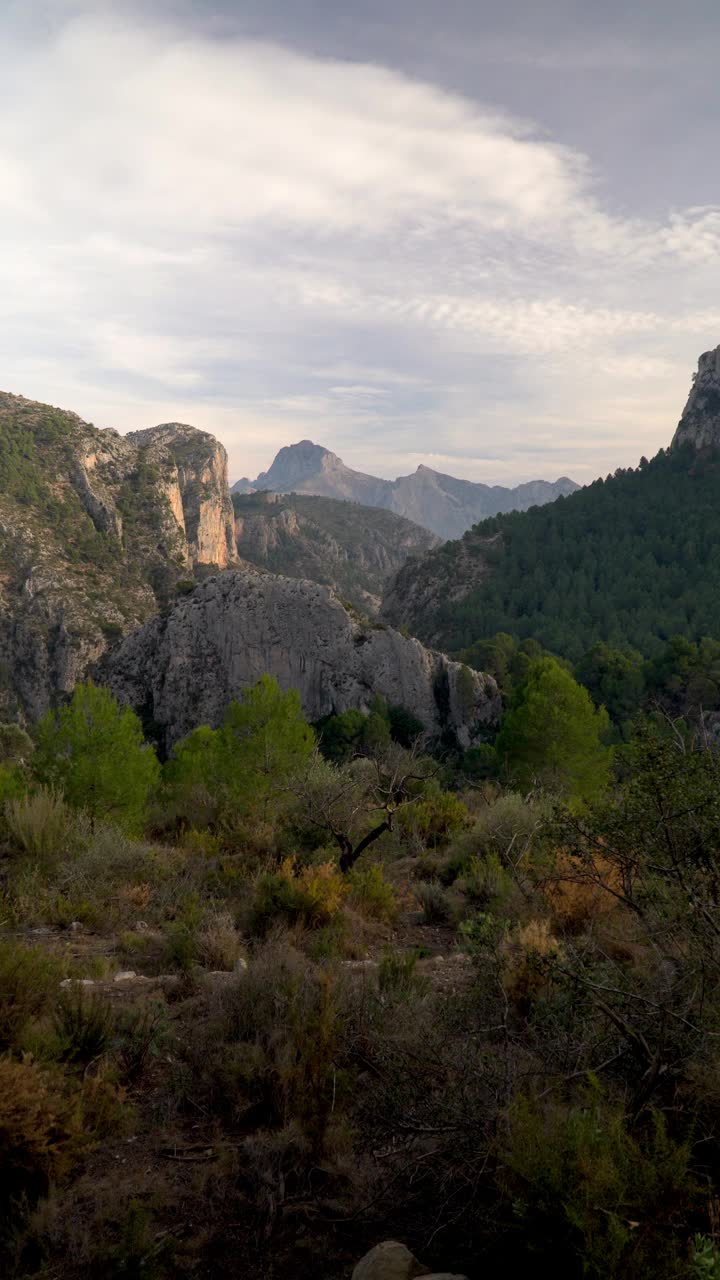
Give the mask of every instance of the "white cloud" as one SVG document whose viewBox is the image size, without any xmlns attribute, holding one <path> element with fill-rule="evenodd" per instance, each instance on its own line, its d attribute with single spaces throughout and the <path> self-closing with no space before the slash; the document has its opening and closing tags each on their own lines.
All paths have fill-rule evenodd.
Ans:
<svg viewBox="0 0 720 1280">
<path fill-rule="evenodd" d="M 0 57 L 0 357 L 7 388 L 57 402 L 124 429 L 170 414 L 220 432 L 230 448 L 236 473 L 266 467 L 274 447 L 308 434 L 387 474 L 414 458 L 448 457 L 479 479 L 548 474 L 624 463 L 668 440 L 698 352 L 720 340 L 720 208 L 672 209 L 663 220 L 622 216 L 602 198 L 587 158 L 503 114 L 380 66 L 315 59 L 278 47 L 230 38 L 222 43 L 137 19 L 130 25 L 73 3 L 43 42 L 6 39 Z"/>
</svg>

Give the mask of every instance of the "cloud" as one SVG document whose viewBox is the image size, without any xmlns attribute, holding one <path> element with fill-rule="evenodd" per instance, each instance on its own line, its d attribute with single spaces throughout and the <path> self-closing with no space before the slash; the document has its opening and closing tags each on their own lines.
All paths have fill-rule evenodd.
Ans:
<svg viewBox="0 0 720 1280">
<path fill-rule="evenodd" d="M 6 250 L 0 263 L 0 354 L 6 387 L 71 406 L 94 420 L 128 429 L 172 414 L 223 434 L 236 473 L 260 470 L 291 434 L 318 437 L 356 462 L 387 474 L 436 455 L 460 460 L 467 474 L 490 480 L 573 469 L 607 469 L 667 441 L 699 349 L 715 344 L 720 333 L 720 208 L 679 208 L 656 220 L 617 212 L 586 156 L 502 111 L 378 65 L 312 57 L 272 44 L 229 38 L 222 43 L 177 25 L 118 20 L 114 6 L 89 12 L 73 2 L 43 32 L 11 27 L 0 56 L 0 228 Z"/>
</svg>

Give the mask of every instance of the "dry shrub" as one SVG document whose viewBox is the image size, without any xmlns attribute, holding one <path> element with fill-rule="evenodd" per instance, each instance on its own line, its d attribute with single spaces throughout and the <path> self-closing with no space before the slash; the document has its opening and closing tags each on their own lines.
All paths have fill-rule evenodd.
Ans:
<svg viewBox="0 0 720 1280">
<path fill-rule="evenodd" d="M 218 971 L 232 971 L 243 952 L 241 936 L 235 926 L 232 916 L 227 912 L 221 912 L 209 918 L 198 932 L 196 938 L 196 946 L 198 958 L 201 964 L 208 969 Z"/>
<path fill-rule="evenodd" d="M 140 884 L 130 884 L 122 887 L 119 891 L 119 897 L 122 903 L 130 908 L 133 912 L 141 912 L 145 911 L 149 904 L 153 895 L 153 890 L 151 885 L 147 883 Z"/>
<path fill-rule="evenodd" d="M 22 851 L 36 857 L 52 857 L 65 853 L 73 827 L 73 818 L 60 793 L 49 787 L 42 787 L 33 794 L 9 800 L 5 810 L 5 820 L 11 836 Z"/>
<path fill-rule="evenodd" d="M 258 953 L 241 979 L 218 990 L 205 1041 L 194 1044 L 198 1069 L 210 1090 L 215 1106 L 229 1111 L 235 1121 L 255 1111 L 262 1112 L 264 1123 L 282 1127 L 295 1126 L 316 1153 L 324 1146 L 326 1131 L 331 1121 L 337 1084 L 334 1064 L 340 1031 L 335 982 L 331 974 L 292 947 L 286 937 L 274 937 Z"/>
<path fill-rule="evenodd" d="M 326 925 L 338 914 L 347 890 L 347 884 L 334 862 L 330 862 L 298 868 L 295 857 L 285 859 L 276 871 L 263 874 L 257 879 L 251 913 L 251 927 L 257 932 L 265 934 L 274 923 L 301 924 L 307 928 L 314 929 Z"/>
<path fill-rule="evenodd" d="M 86 1143 L 83 1127 L 81 1096 L 77 1089 L 68 1090 L 60 1074 L 40 1067 L 30 1060 L 17 1061 L 5 1056 L 0 1061 L 0 1217 L 7 1224 L 10 1216 L 47 1194 L 50 1184 L 68 1175 Z"/>
<path fill-rule="evenodd" d="M 535 998 L 548 987 L 547 965 L 561 954 L 561 945 L 552 933 L 550 921 L 544 918 L 530 920 L 524 925 L 517 927 L 509 936 L 505 945 L 505 964 L 503 976 L 503 986 L 512 999 L 520 1006 Z"/>
<path fill-rule="evenodd" d="M 575 862 L 566 854 L 562 852 L 557 856 L 554 874 L 545 888 L 552 911 L 553 919 L 557 927 L 571 934 L 580 933 L 592 920 L 608 916 L 618 905 L 616 894 L 622 892 L 622 883 L 619 870 L 601 856 L 595 859 L 592 865 L 588 866 Z"/>
</svg>

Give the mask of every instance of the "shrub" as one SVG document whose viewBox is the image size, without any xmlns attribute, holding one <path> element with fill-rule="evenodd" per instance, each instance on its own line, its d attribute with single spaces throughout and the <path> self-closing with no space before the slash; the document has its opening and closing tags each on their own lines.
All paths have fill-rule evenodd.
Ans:
<svg viewBox="0 0 720 1280">
<path fill-rule="evenodd" d="M 6 1231 L 13 1218 L 48 1192 L 50 1184 L 68 1173 L 85 1145 L 79 1093 L 65 1090 L 61 1076 L 56 1072 L 41 1068 L 30 1060 L 16 1061 L 8 1057 L 0 1057 L 0 1223 Z"/>
<path fill-rule="evenodd" d="M 508 898 L 513 888 L 513 882 L 509 872 L 505 869 L 496 853 L 492 853 L 484 858 L 476 857 L 472 859 L 464 875 L 459 882 L 459 887 L 465 896 L 474 907 L 495 910 Z"/>
<path fill-rule="evenodd" d="M 197 935 L 196 946 L 199 960 L 206 968 L 218 971 L 222 970 L 231 971 L 242 953 L 242 941 L 229 912 L 221 912 L 208 919 Z"/>
<path fill-rule="evenodd" d="M 386 880 L 382 866 L 378 863 L 365 867 L 356 867 L 349 873 L 348 880 L 351 900 L 365 916 L 380 920 L 391 921 L 397 916 L 397 903 L 392 885 Z"/>
<path fill-rule="evenodd" d="M 406 998 L 424 989 L 427 983 L 416 971 L 419 955 L 416 950 L 403 952 L 387 949 L 382 957 L 378 969 L 378 988 L 383 994 L 395 997 Z"/>
<path fill-rule="evenodd" d="M 156 1001 L 149 1005 L 142 1005 L 126 1011 L 121 1017 L 118 1024 L 115 1046 L 121 1070 L 128 1080 L 135 1081 L 142 1075 L 150 1059 L 159 1055 L 168 1036 L 168 1021 L 166 1008 L 162 1002 Z"/>
<path fill-rule="evenodd" d="M 241 980 L 226 986 L 217 993 L 217 1016 L 209 1029 L 207 1043 L 201 1046 L 203 1073 L 210 1065 L 214 1097 L 237 1116 L 253 1107 L 262 1106 L 268 1124 L 284 1128 L 293 1125 L 308 1139 L 312 1151 L 319 1152 L 332 1116 L 337 1084 L 334 1062 L 337 1050 L 339 1027 L 335 983 L 327 970 L 317 966 L 282 938 L 275 938 L 262 947 Z"/>
<path fill-rule="evenodd" d="M 46 1012 L 57 992 L 63 969 L 56 961 L 40 948 L 28 947 L 16 942 L 0 941 L 0 1051 L 21 1048 L 23 1034 L 31 1021 Z"/>
<path fill-rule="evenodd" d="M 7 802 L 5 812 L 6 823 L 12 837 L 18 846 L 25 852 L 36 857 L 52 857 L 65 853 L 72 825 L 71 816 L 61 794 L 50 787 L 41 787 L 33 794 L 12 799 Z"/>
<path fill-rule="evenodd" d="M 398 816 L 399 828 L 408 838 L 421 848 L 436 847 L 470 824 L 470 816 L 464 803 L 456 796 L 440 788 L 437 783 L 432 782 L 427 785 L 423 796 L 400 809 Z"/>
<path fill-rule="evenodd" d="M 347 889 L 346 882 L 334 863 L 328 862 L 297 869 L 295 858 L 286 858 L 277 871 L 261 875 L 256 884 L 250 923 L 256 932 L 264 933 L 274 923 L 281 921 L 291 924 L 298 923 L 313 930 L 326 924 L 338 913 Z"/>
<path fill-rule="evenodd" d="M 54 1023 L 58 1041 L 58 1055 L 63 1061 L 85 1065 L 104 1054 L 112 1042 L 114 1031 L 114 1020 L 112 1008 L 106 998 L 88 990 L 80 983 L 74 983 L 59 996 L 54 1016 Z"/>
<path fill-rule="evenodd" d="M 672 1141 L 660 1113 L 651 1114 L 643 1131 L 631 1133 L 622 1110 L 605 1102 L 594 1084 L 570 1111 L 520 1098 L 510 1110 L 507 1144 L 501 1156 L 506 1168 L 504 1179 L 515 1219 L 519 1219 L 527 1249 L 539 1264 L 544 1258 L 555 1274 L 578 1274 L 599 1280 L 617 1274 L 639 1279 L 683 1275 L 676 1241 L 667 1230 L 668 1222 L 680 1211 L 688 1211 L 696 1192 L 688 1172 L 689 1146 Z"/>
<path fill-rule="evenodd" d="M 414 890 L 422 911 L 425 922 L 429 924 L 439 924 L 446 923 L 451 917 L 451 906 L 445 891 L 440 885 L 432 883 L 420 883 Z"/>
</svg>

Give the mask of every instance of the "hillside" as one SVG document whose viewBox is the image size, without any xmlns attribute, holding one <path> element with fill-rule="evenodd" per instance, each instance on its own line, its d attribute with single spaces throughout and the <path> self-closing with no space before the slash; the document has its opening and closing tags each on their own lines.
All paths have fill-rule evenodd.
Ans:
<svg viewBox="0 0 720 1280">
<path fill-rule="evenodd" d="M 5 393 L 0 396 L 0 656 L 3 676 L 0 705 L 3 718 L 40 715 L 56 692 L 70 690 L 116 638 L 147 620 L 173 594 L 178 580 L 192 575 L 196 566 L 235 564 L 232 509 L 228 495 L 225 450 L 213 437 L 182 424 L 168 424 L 122 437 L 112 431 L 101 431 L 72 413 Z"/>
<path fill-rule="evenodd" d="M 504 514 L 479 524 L 458 540 L 401 569 L 384 600 L 383 616 L 395 625 L 404 624 L 425 641 L 456 652 L 501 630 L 521 639 L 531 637 L 554 652 L 576 661 L 597 640 L 635 648 L 648 657 L 660 652 L 667 637 L 680 635 L 692 638 L 720 636 L 720 384 L 718 351 L 704 355 L 671 449 L 634 469 L 621 470 L 554 504 L 522 513 Z"/>
<path fill-rule="evenodd" d="M 268 471 L 261 473 L 254 482 L 244 478 L 233 485 L 233 492 L 246 493 L 251 489 L 310 494 L 353 501 L 369 506 L 390 510 L 432 531 L 443 539 L 458 537 L 477 521 L 500 512 L 526 509 L 533 505 L 554 501 L 558 496 L 572 492 L 579 486 L 565 476 L 554 482 L 534 481 L 511 488 L 481 484 L 448 476 L 421 465 L 414 474 L 390 481 L 352 470 L 334 453 L 306 439 L 280 450 Z"/>
<path fill-rule="evenodd" d="M 342 597 L 366 612 L 377 613 L 386 582 L 409 558 L 432 549 L 440 541 L 432 533 L 391 512 L 335 499 L 306 495 L 283 495 L 264 492 L 244 495 L 236 492 L 233 496 L 236 544 L 240 558 L 258 567 L 294 578 L 308 579 L 330 587 Z"/>
</svg>

